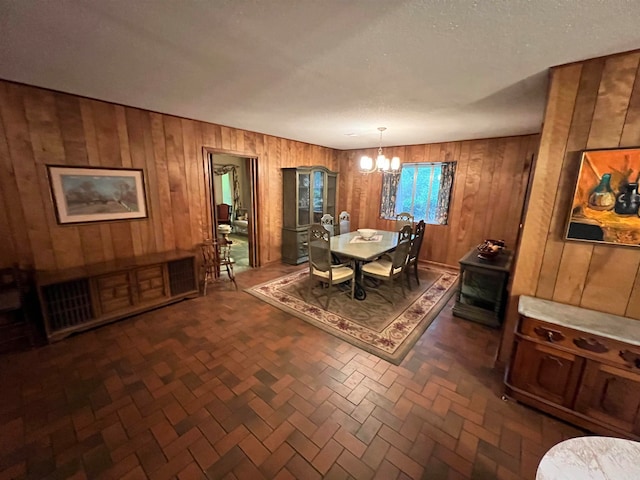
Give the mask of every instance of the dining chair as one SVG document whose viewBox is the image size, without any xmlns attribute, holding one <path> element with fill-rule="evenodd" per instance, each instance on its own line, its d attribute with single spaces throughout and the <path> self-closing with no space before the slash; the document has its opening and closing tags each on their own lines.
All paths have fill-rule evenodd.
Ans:
<svg viewBox="0 0 640 480">
<path fill-rule="evenodd" d="M 414 217 L 411 213 L 407 212 L 403 212 L 396 215 L 396 222 L 395 227 L 396 231 L 402 230 L 402 226 L 409 225 L 413 228 L 414 221 Z"/>
<path fill-rule="evenodd" d="M 206 240 L 200 244 L 203 264 L 202 264 L 205 274 L 203 292 L 203 296 L 206 296 L 207 284 L 215 281 L 220 278 L 221 270 L 224 266 L 230 281 L 234 284 L 236 291 L 238 288 L 233 269 L 235 261 L 231 256 L 231 248 L 232 242 L 223 237 L 216 241 L 212 240 Z"/>
<path fill-rule="evenodd" d="M 217 205 L 216 204 L 216 208 L 217 224 L 226 224 L 231 225 L 231 212 L 232 208 L 230 204 L 222 203 Z"/>
<path fill-rule="evenodd" d="M 425 230 L 425 224 L 424 220 L 420 220 L 416 226 L 411 242 L 411 246 L 405 270 L 406 274 L 407 284 L 411 290 L 410 272 L 411 266 L 413 266 L 414 274 L 417 283 L 419 286 L 418 265 L 418 259 L 422 244 Z"/>
<path fill-rule="evenodd" d="M 383 297 L 393 305 L 395 304 L 394 280 L 400 276 L 400 281 L 403 297 L 406 297 L 402 276 L 407 263 L 408 256 L 411 245 L 410 234 L 408 238 L 401 239 L 395 249 L 392 253 L 383 255 L 380 259 L 364 264 L 361 268 L 361 279 L 360 284 L 364 285 L 364 275 L 382 281 L 388 282 L 390 294 L 390 298 Z M 407 225 L 403 227 L 403 231 L 411 231 L 411 227 Z"/>
<path fill-rule="evenodd" d="M 398 234 L 398 238 L 397 243 L 398 243 L 403 240 L 407 240 L 411 241 L 413 234 L 412 229 L 413 229 L 412 225 L 406 224 L 408 225 L 404 225 L 399 229 Z"/>
<path fill-rule="evenodd" d="M 348 233 L 351 231 L 350 226 L 350 214 L 346 211 L 342 211 L 339 216 L 339 233 L 342 234 Z"/>
<path fill-rule="evenodd" d="M 320 220 L 320 224 L 330 233 L 330 237 L 334 235 L 334 220 L 333 216 L 327 213 L 322 216 Z"/>
<path fill-rule="evenodd" d="M 351 299 L 354 299 L 355 277 L 355 269 L 353 263 L 349 262 L 338 264 L 332 264 L 332 257 L 330 247 L 330 236 L 328 231 L 323 224 L 314 224 L 309 227 L 308 236 L 309 272 L 308 297 L 312 295 L 313 284 L 319 281 L 328 286 L 326 296 L 327 297 L 324 309 L 328 309 L 334 286 L 351 280 L 351 289 L 342 293 L 350 293 Z"/>
</svg>

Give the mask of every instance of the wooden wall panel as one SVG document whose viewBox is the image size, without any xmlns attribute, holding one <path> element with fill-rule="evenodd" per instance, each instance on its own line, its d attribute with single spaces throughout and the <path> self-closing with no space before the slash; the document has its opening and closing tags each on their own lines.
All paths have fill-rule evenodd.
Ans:
<svg viewBox="0 0 640 480">
<path fill-rule="evenodd" d="M 260 258 L 263 264 L 280 260 L 282 192 L 281 167 L 304 165 L 323 165 L 334 170 L 338 168 L 337 152 L 331 149 L 228 127 L 179 118 L 4 81 L 0 81 L 0 208 L 0 232 L 6 239 L 0 257 L 0 267 L 14 262 L 44 270 L 80 265 L 179 248 L 193 248 L 210 231 L 204 147 L 221 150 L 247 157 L 258 157 L 258 196 L 260 203 L 258 222 Z M 82 166 L 143 168 L 144 172 L 149 219 L 77 225 L 57 225 L 45 166 L 53 163 Z"/>
<path fill-rule="evenodd" d="M 468 250 L 482 241 L 489 235 L 504 239 L 509 247 L 513 247 L 516 241 L 524 197 L 532 157 L 538 146 L 538 135 L 522 136 L 386 148 L 384 153 L 388 156 L 399 155 L 404 163 L 414 162 L 457 161 L 457 169 L 454 181 L 449 223 L 445 226 L 427 225 L 420 260 L 456 266 L 458 261 Z M 359 160 L 362 155 L 375 156 L 375 149 L 343 151 L 337 156 L 340 174 L 339 209 L 350 211 L 352 229 L 360 228 L 393 229 L 393 222 L 379 217 L 382 174 L 363 174 L 359 172 Z"/>
<path fill-rule="evenodd" d="M 506 363 L 510 355 L 513 341 L 513 328 L 517 319 L 517 300 L 520 295 L 532 295 L 591 309 L 640 319 L 640 249 L 601 244 L 564 241 L 564 237 L 574 183 L 577 176 L 581 150 L 637 145 L 640 140 L 637 123 L 640 118 L 640 79 L 639 72 L 640 52 L 636 51 L 571 64 L 553 69 L 545 119 L 518 259 L 516 265 L 499 357 L 499 362 Z"/>
</svg>

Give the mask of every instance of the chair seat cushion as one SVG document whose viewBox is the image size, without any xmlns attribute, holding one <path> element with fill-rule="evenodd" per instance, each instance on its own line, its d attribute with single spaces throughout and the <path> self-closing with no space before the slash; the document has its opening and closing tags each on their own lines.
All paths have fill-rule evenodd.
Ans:
<svg viewBox="0 0 640 480">
<path fill-rule="evenodd" d="M 352 269 L 348 267 L 338 267 L 336 268 L 332 268 L 333 276 L 333 282 L 340 282 L 351 278 L 354 273 Z M 313 268 L 313 275 L 324 278 L 329 279 L 329 271 L 323 271 Z"/>
<path fill-rule="evenodd" d="M 367 263 L 362 267 L 362 271 L 373 275 L 382 276 L 389 276 L 392 266 L 392 262 L 384 259 L 380 259 L 372 262 Z M 394 274 L 401 272 L 401 267 L 397 267 L 399 268 L 394 269 Z"/>
</svg>

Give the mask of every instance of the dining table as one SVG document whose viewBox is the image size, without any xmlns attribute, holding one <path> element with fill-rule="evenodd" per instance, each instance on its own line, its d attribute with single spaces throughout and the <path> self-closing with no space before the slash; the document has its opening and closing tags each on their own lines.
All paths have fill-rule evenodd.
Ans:
<svg viewBox="0 0 640 480">
<path fill-rule="evenodd" d="M 399 232 L 395 231 L 379 231 L 370 239 L 365 239 L 356 231 L 330 237 L 330 246 L 331 252 L 335 254 L 340 258 L 349 258 L 355 260 L 356 274 L 356 282 L 354 295 L 357 300 L 364 300 L 366 297 L 366 293 L 363 287 L 359 282 L 360 276 L 360 270 L 363 262 L 371 261 L 384 254 L 394 249 L 397 245 Z"/>
</svg>

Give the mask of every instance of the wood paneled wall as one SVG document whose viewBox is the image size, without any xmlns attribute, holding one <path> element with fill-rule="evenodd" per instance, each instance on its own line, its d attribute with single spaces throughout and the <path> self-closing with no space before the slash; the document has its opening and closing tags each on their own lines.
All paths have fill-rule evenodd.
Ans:
<svg viewBox="0 0 640 480">
<path fill-rule="evenodd" d="M 499 361 L 508 361 L 513 341 L 513 330 L 517 317 L 517 300 L 520 295 L 529 295 L 595 310 L 640 319 L 640 249 L 636 248 L 563 241 L 563 236 L 570 209 L 574 183 L 578 173 L 581 149 L 640 146 L 640 78 L 639 74 L 640 50 L 558 67 L 552 70 L 551 83 L 544 124 L 522 239 L 521 247 L 515 270 Z"/>
<path fill-rule="evenodd" d="M 460 258 L 470 249 L 487 238 L 504 239 L 508 247 L 514 248 L 517 237 L 532 158 L 538 147 L 539 135 L 522 136 L 384 148 L 385 156 L 399 156 L 403 163 L 447 161 L 457 161 L 448 225 L 427 225 L 420 260 L 456 266 Z M 358 167 L 360 157 L 365 154 L 374 158 L 377 153 L 374 149 L 339 152 L 339 207 L 351 213 L 351 228 L 372 228 L 390 230 L 394 228 L 392 221 L 379 218 L 382 174 L 361 174 Z"/>
<path fill-rule="evenodd" d="M 262 264 L 280 260 L 282 213 L 282 177 L 280 168 L 303 165 L 323 165 L 336 170 L 336 152 L 331 149 L 242 130 L 117 105 L 0 80 L 0 236 L 2 240 L 0 251 L 0 266 L 8 266 L 15 262 L 40 269 L 62 268 L 174 249 L 190 249 L 202 240 L 204 231 L 208 228 L 207 202 L 203 147 L 258 158 L 259 250 Z M 50 192 L 45 164 L 144 168 L 150 217 L 142 220 L 76 225 L 57 225 Z"/>
</svg>

